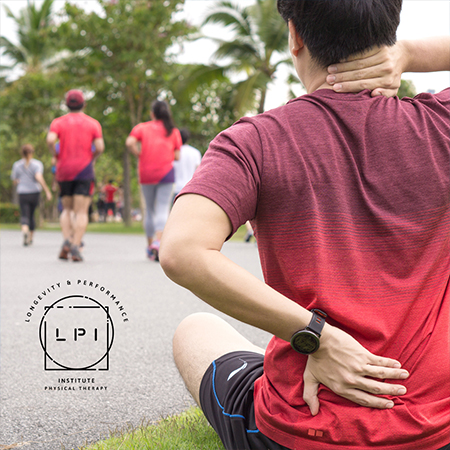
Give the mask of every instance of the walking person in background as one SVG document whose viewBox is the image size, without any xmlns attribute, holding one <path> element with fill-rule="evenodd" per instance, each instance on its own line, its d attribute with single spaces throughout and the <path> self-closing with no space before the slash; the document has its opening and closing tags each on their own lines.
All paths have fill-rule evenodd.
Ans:
<svg viewBox="0 0 450 450">
<path fill-rule="evenodd" d="M 169 212 L 175 178 L 174 171 L 174 161 L 179 159 L 182 142 L 179 130 L 175 128 L 169 106 L 165 101 L 156 101 L 152 104 L 151 113 L 151 121 L 141 123 L 135 126 L 126 140 L 126 147 L 134 155 L 139 158 L 139 179 L 146 206 L 144 225 L 147 238 L 147 256 L 153 260 L 159 261 L 159 244 Z M 137 142 L 141 142 L 140 149 Z"/>
<path fill-rule="evenodd" d="M 34 148 L 31 144 L 26 144 L 21 148 L 22 159 L 14 163 L 12 169 L 11 178 L 17 187 L 21 216 L 20 220 L 23 237 L 23 245 L 27 246 L 33 243 L 33 234 L 36 226 L 34 218 L 34 213 L 36 208 L 39 204 L 41 190 L 43 189 L 46 195 L 47 200 L 51 201 L 52 197 L 51 192 L 47 185 L 43 176 L 43 166 L 42 162 L 33 158 Z"/>
<path fill-rule="evenodd" d="M 190 133 L 188 129 L 182 128 L 180 132 L 182 140 L 182 144 L 179 160 L 174 162 L 175 176 L 175 191 L 174 198 L 176 197 L 186 184 L 190 181 L 201 161 L 202 156 L 199 150 L 187 144 L 187 143 L 190 138 Z"/>
<path fill-rule="evenodd" d="M 59 259 L 68 260 L 70 253 L 73 261 L 83 261 L 80 251 L 82 239 L 88 225 L 88 212 L 91 201 L 92 187 L 94 180 L 94 163 L 96 159 L 104 150 L 104 144 L 101 125 L 98 121 L 87 115 L 83 111 L 85 104 L 83 93 L 79 90 L 70 90 L 66 95 L 66 104 L 69 109 L 69 113 L 52 121 L 47 138 L 47 143 L 53 155 L 57 158 L 56 171 L 56 179 L 59 184 L 63 210 L 60 216 L 60 223 L 64 240 L 59 255 Z M 59 152 L 56 151 L 56 144 L 59 139 Z M 91 151 L 93 143 L 96 151 Z M 75 216 L 72 224 L 72 214 Z"/>
<path fill-rule="evenodd" d="M 116 215 L 116 203 L 114 199 L 115 195 L 115 194 L 118 189 L 114 184 L 113 186 L 113 181 L 111 178 L 106 185 L 102 189 L 105 195 L 105 199 L 106 219 L 107 219 L 110 209 L 112 212 L 112 219 L 113 221 Z"/>
</svg>

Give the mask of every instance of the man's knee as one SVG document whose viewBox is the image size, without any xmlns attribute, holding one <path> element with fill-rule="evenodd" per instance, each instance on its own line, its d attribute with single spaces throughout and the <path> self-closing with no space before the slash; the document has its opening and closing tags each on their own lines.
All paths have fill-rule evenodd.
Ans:
<svg viewBox="0 0 450 450">
<path fill-rule="evenodd" d="M 209 327 L 210 323 L 220 319 L 213 314 L 207 313 L 195 313 L 184 318 L 175 331 L 173 338 L 173 350 L 175 358 L 179 352 L 185 353 L 186 347 L 190 347 L 191 345 L 195 345 L 194 341 L 199 340 L 203 340 L 203 335 Z"/>
<path fill-rule="evenodd" d="M 61 198 L 61 202 L 63 210 L 68 211 L 72 210 L 73 208 L 73 197 L 71 196 L 64 196 L 62 197 Z"/>
</svg>

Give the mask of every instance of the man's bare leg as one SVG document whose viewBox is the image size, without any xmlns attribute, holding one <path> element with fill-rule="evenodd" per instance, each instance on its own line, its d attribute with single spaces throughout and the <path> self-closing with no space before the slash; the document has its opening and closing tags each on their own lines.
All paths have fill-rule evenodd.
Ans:
<svg viewBox="0 0 450 450">
<path fill-rule="evenodd" d="M 64 240 L 70 241 L 73 233 L 71 216 L 73 208 L 73 196 L 63 196 L 61 199 L 63 210 L 60 216 L 60 224 Z"/>
<path fill-rule="evenodd" d="M 254 345 L 222 319 L 213 314 L 205 313 L 196 313 L 185 318 L 178 327 L 173 338 L 173 352 L 176 365 L 189 391 L 199 406 L 199 390 L 202 379 L 206 371 L 212 362 L 223 355 L 235 351 L 249 351 L 264 354 L 264 349 Z"/>
<path fill-rule="evenodd" d="M 88 223 L 88 213 L 91 200 L 89 196 L 78 195 L 74 195 L 73 200 L 73 210 L 75 215 L 74 224 L 73 238 L 72 243 L 75 246 L 79 247 L 86 230 Z"/>
</svg>

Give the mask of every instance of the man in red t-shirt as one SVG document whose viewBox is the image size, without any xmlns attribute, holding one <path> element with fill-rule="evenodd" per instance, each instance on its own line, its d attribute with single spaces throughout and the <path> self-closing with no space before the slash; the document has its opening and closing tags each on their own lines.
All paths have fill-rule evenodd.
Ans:
<svg viewBox="0 0 450 450">
<path fill-rule="evenodd" d="M 69 109 L 69 113 L 52 121 L 47 138 L 47 143 L 56 161 L 56 179 L 59 184 L 63 210 L 60 216 L 60 222 L 64 241 L 59 254 L 59 259 L 68 260 L 70 253 L 73 261 L 82 261 L 80 247 L 88 222 L 88 212 L 91 201 L 91 190 L 94 179 L 94 163 L 97 158 L 104 150 L 104 143 L 102 135 L 102 129 L 100 123 L 83 112 L 85 104 L 83 93 L 78 90 L 70 90 L 66 95 L 66 104 Z M 59 152 L 56 151 L 56 144 L 59 139 Z M 93 145 L 95 150 L 91 151 Z"/>
<path fill-rule="evenodd" d="M 402 0 L 381 0 L 377 2 L 278 0 L 278 8 L 289 27 L 289 46 L 297 72 L 308 94 L 256 117 L 244 118 L 215 138 L 196 173 L 176 201 L 164 233 L 160 254 L 161 264 L 168 276 L 220 311 L 275 335 L 265 351 L 253 345 L 226 323 L 212 314 L 196 314 L 185 319 L 175 332 L 173 348 L 176 363 L 187 386 L 228 449 L 337 449 L 433 450 L 450 448 L 450 120 L 450 88 L 436 95 L 422 94 L 413 99 L 388 98 L 360 88 L 381 86 L 399 71 L 450 70 L 449 37 L 394 45 Z M 220 254 L 224 241 L 249 219 L 255 231 L 265 283 Z M 347 77 L 355 79 L 368 78 L 359 85 L 358 94 L 345 93 Z M 384 51 L 392 55 L 396 68 L 384 79 Z M 366 50 L 362 60 L 328 68 L 335 61 L 343 61 Z"/>
<path fill-rule="evenodd" d="M 105 194 L 106 211 L 106 215 L 109 215 L 108 214 L 111 209 L 113 218 L 115 217 L 116 213 L 116 205 L 114 197 L 118 189 L 117 187 L 113 185 L 113 180 L 109 180 L 107 185 L 104 186 L 102 190 Z"/>
</svg>

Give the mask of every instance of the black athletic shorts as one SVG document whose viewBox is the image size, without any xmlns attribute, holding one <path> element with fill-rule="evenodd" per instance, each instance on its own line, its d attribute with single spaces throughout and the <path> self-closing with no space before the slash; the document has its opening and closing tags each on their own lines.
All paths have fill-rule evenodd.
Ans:
<svg viewBox="0 0 450 450">
<path fill-rule="evenodd" d="M 252 352 L 239 351 L 227 354 L 214 361 L 207 370 L 202 380 L 200 388 L 200 399 L 201 407 L 207 419 L 218 435 L 227 450 L 290 450 L 276 443 L 261 433 L 257 428 L 255 421 L 253 396 L 255 380 L 263 374 L 263 355 Z M 438 449 L 440 450 L 450 450 L 450 444 Z"/>
<path fill-rule="evenodd" d="M 207 419 L 219 436 L 227 450 L 288 450 L 287 448 L 276 443 L 261 433 L 257 428 L 255 421 L 253 396 L 254 386 L 254 381 L 262 375 L 264 355 L 253 352 L 240 351 L 227 354 L 213 362 L 206 372 L 202 380 L 200 388 L 200 399 L 201 407 Z"/>
<path fill-rule="evenodd" d="M 77 195 L 90 196 L 91 194 L 91 185 L 94 180 L 81 180 L 65 181 L 59 182 L 60 192 L 60 197 Z"/>
</svg>

